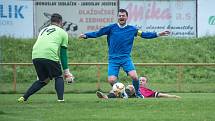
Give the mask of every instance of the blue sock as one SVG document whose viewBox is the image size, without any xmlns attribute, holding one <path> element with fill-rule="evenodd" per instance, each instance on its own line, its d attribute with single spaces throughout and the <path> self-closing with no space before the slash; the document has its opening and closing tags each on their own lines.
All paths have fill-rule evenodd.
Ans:
<svg viewBox="0 0 215 121">
<path fill-rule="evenodd" d="M 64 91 L 64 81 L 62 77 L 56 77 L 55 80 L 55 89 L 57 93 L 58 99 L 59 100 L 63 100 L 64 98 L 63 99 Z"/>
<path fill-rule="evenodd" d="M 36 81 L 32 84 L 32 85 L 27 91 L 24 95 L 23 98 L 24 96 L 25 101 L 33 94 L 37 92 L 39 90 L 44 86 L 48 83 L 46 83 L 38 80 Z"/>
<path fill-rule="evenodd" d="M 140 92 L 139 89 L 139 84 L 140 86 L 139 81 L 140 80 L 132 80 L 132 83 L 134 87 L 135 91 L 136 97 L 140 98 L 144 98 Z"/>
<path fill-rule="evenodd" d="M 134 87 L 136 93 L 139 92 L 139 80 L 132 80 L 132 83 Z"/>
</svg>

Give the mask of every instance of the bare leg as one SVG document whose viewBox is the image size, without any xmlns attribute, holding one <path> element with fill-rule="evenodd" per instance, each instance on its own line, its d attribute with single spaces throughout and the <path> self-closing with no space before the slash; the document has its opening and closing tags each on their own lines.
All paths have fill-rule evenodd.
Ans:
<svg viewBox="0 0 215 121">
<path fill-rule="evenodd" d="M 117 77 L 113 75 L 112 75 L 108 77 L 108 81 L 112 87 L 116 82 L 117 80 Z"/>
</svg>

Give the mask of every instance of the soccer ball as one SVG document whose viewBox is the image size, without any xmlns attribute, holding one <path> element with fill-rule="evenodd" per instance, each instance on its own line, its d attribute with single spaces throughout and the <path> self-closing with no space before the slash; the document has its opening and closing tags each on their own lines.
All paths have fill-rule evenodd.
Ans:
<svg viewBox="0 0 215 121">
<path fill-rule="evenodd" d="M 114 84 L 112 88 L 113 91 L 118 94 L 120 93 L 121 94 L 125 92 L 125 87 L 123 83 L 118 82 Z"/>
</svg>

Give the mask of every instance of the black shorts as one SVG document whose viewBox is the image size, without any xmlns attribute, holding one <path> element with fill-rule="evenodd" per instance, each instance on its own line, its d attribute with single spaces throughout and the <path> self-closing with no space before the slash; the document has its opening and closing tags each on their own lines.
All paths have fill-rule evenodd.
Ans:
<svg viewBox="0 0 215 121">
<path fill-rule="evenodd" d="M 109 99 L 110 98 L 123 98 L 122 94 L 119 94 L 119 96 L 117 96 L 113 93 L 111 92 L 107 95 Z"/>
<path fill-rule="evenodd" d="M 37 75 L 40 81 L 45 81 L 48 77 L 51 80 L 56 77 L 62 76 L 62 72 L 60 63 L 58 62 L 47 59 L 39 58 L 35 58 L 37 59 L 33 59 L 33 63 L 35 67 L 35 69 L 37 73 Z"/>
</svg>

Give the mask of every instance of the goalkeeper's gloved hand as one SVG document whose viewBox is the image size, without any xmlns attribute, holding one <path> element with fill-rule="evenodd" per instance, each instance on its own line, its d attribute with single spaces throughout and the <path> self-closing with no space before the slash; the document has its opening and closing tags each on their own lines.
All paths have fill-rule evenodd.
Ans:
<svg viewBox="0 0 215 121">
<path fill-rule="evenodd" d="M 65 79 L 67 83 L 73 83 L 74 82 L 74 78 L 75 78 L 72 73 L 70 73 L 69 69 L 65 69 L 64 72 L 64 79 Z"/>
</svg>

